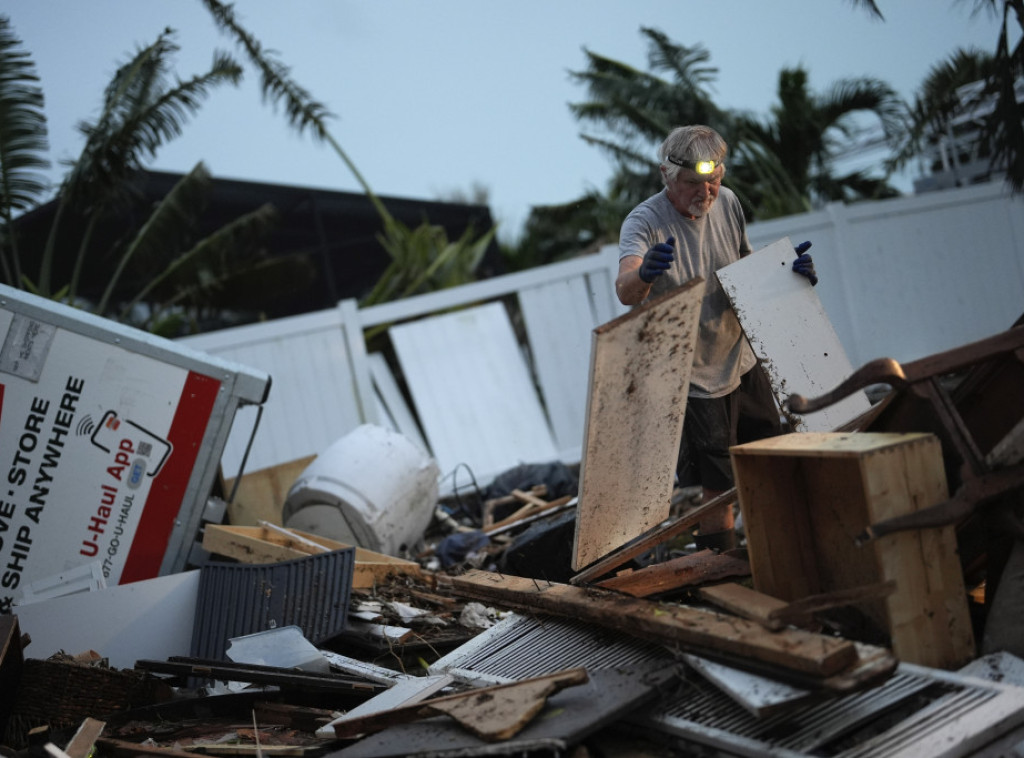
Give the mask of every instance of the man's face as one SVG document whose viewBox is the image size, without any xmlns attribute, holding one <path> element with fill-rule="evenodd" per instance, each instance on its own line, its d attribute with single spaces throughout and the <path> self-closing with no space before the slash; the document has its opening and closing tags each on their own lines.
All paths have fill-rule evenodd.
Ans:
<svg viewBox="0 0 1024 758">
<path fill-rule="evenodd" d="M 666 180 L 667 195 L 677 211 L 690 218 L 700 218 L 708 213 L 718 196 L 724 171 L 724 166 L 718 166 L 711 175 L 701 175 L 689 168 L 680 168 L 674 180 Z M 663 174 L 667 171 L 662 167 Z"/>
</svg>

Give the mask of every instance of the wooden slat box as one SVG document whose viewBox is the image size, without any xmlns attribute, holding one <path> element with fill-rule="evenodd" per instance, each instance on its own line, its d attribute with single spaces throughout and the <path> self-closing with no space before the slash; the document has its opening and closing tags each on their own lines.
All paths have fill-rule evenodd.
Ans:
<svg viewBox="0 0 1024 758">
<path fill-rule="evenodd" d="M 229 557 L 244 563 L 271 563 L 303 557 L 319 551 L 302 541 L 308 540 L 328 550 L 344 549 L 351 546 L 324 537 L 293 529 L 283 530 L 295 535 L 297 539 L 291 539 L 286 535 L 263 526 L 251 527 L 208 524 L 204 528 L 203 547 L 206 551 Z M 388 574 L 399 573 L 415 576 L 420 573 L 420 566 L 415 562 L 375 552 L 356 546 L 352 588 L 369 588 L 383 580 Z"/>
<path fill-rule="evenodd" d="M 890 637 L 893 651 L 901 660 L 937 668 L 956 669 L 976 656 L 954 526 L 900 532 L 858 546 L 854 538 L 872 523 L 921 509 L 948 498 L 940 441 L 932 434 L 866 433 L 796 433 L 732 447 L 731 454 L 755 589 L 788 602 L 815 594 L 894 580 L 897 590 L 886 598 L 857 606 Z"/>
</svg>

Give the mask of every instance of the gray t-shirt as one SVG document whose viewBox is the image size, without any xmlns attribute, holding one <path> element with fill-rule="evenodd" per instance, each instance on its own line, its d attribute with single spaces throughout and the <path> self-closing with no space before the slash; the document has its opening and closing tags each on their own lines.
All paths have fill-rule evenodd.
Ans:
<svg viewBox="0 0 1024 758">
<path fill-rule="evenodd" d="M 676 255 L 671 267 L 653 283 L 648 300 L 666 293 L 697 277 L 702 277 L 706 282 L 688 395 L 692 397 L 714 398 L 727 394 L 739 386 L 740 377 L 755 365 L 756 359 L 740 327 L 729 301 L 714 271 L 751 253 L 741 205 L 733 192 L 723 186 L 709 213 L 695 221 L 684 217 L 672 205 L 665 190 L 647 199 L 631 211 L 622 224 L 619 237 L 620 259 L 630 255 L 642 256 L 654 245 L 674 236 Z"/>
</svg>

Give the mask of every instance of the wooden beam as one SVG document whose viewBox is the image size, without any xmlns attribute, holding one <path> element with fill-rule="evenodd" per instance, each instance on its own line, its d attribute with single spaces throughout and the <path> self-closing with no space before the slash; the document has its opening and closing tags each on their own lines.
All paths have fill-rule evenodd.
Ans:
<svg viewBox="0 0 1024 758">
<path fill-rule="evenodd" d="M 523 507 L 501 520 L 483 528 L 482 531 L 488 534 L 492 534 L 506 526 L 513 524 L 525 518 L 551 510 L 567 504 L 576 497 L 573 495 L 567 495 L 549 502 L 540 500 L 541 505 L 536 505 L 530 504 Z"/>
<path fill-rule="evenodd" d="M 666 541 L 682 534 L 697 525 L 704 515 L 726 505 L 735 504 L 737 497 L 736 489 L 732 488 L 704 504 L 683 515 L 675 521 L 667 525 L 657 527 L 639 538 L 597 561 L 574 576 L 570 581 L 574 585 L 587 583 L 608 573 L 625 563 L 629 560 L 650 550 Z"/>
<path fill-rule="evenodd" d="M 628 597 L 614 592 L 593 587 L 583 588 L 482 571 L 471 571 L 460 576 L 438 577 L 439 584 L 448 584 L 454 593 L 464 597 L 518 610 L 547 612 L 557 616 L 581 620 L 727 662 L 738 667 L 770 668 L 814 678 L 824 678 L 838 673 L 856 663 L 858 654 L 854 643 L 842 639 L 790 629 L 772 633 L 751 621 L 704 610 Z"/>
<path fill-rule="evenodd" d="M 747 576 L 751 574 L 749 563 L 745 560 L 727 555 L 715 553 L 711 550 L 703 550 L 696 553 L 683 556 L 635 570 L 625 572 L 600 582 L 596 586 L 625 593 L 634 597 L 648 597 L 684 587 L 707 582 L 719 581 L 728 577 Z"/>
<path fill-rule="evenodd" d="M 88 758 L 92 752 L 95 744 L 105 727 L 105 722 L 87 716 L 83 721 L 74 735 L 64 748 L 64 752 L 71 758 Z"/>
<path fill-rule="evenodd" d="M 718 607 L 742 617 L 755 621 L 769 629 L 776 630 L 783 628 L 786 624 L 780 619 L 771 615 L 776 612 L 790 605 L 785 601 L 736 583 L 728 583 L 719 585 L 700 588 L 699 596 Z"/>
<path fill-rule="evenodd" d="M 250 527 L 209 524 L 204 527 L 202 546 L 206 551 L 234 559 L 241 563 L 272 563 L 304 557 L 319 552 L 345 549 L 353 546 L 321 536 L 293 529 L 288 529 L 268 524 Z M 401 574 L 415 577 L 421 574 L 419 563 L 379 553 L 356 546 L 352 588 L 369 588 L 380 583 L 390 574 Z"/>
</svg>

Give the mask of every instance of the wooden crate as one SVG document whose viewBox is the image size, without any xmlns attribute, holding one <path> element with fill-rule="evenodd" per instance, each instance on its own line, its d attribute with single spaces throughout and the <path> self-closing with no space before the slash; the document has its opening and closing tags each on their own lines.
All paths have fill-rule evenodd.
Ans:
<svg viewBox="0 0 1024 758">
<path fill-rule="evenodd" d="M 293 529 L 282 530 L 296 536 L 291 538 L 277 530 L 273 530 L 266 527 L 232 526 L 210 524 L 205 527 L 202 545 L 206 551 L 234 559 L 243 563 L 271 563 L 303 557 L 320 552 L 317 548 L 305 543 L 312 542 L 326 550 L 344 549 L 351 546 L 324 537 Z M 352 588 L 369 588 L 381 581 L 389 574 L 398 573 L 415 576 L 420 574 L 420 566 L 415 562 L 375 552 L 356 546 Z"/>
<path fill-rule="evenodd" d="M 939 440 L 932 434 L 864 433 L 796 433 L 733 447 L 731 453 L 755 589 L 788 602 L 815 594 L 894 580 L 897 590 L 886 598 L 857 606 L 890 637 L 893 651 L 901 660 L 937 668 L 956 669 L 974 657 L 975 648 L 954 526 L 900 532 L 857 546 L 855 539 L 869 524 L 930 506 L 949 497 Z"/>
</svg>

